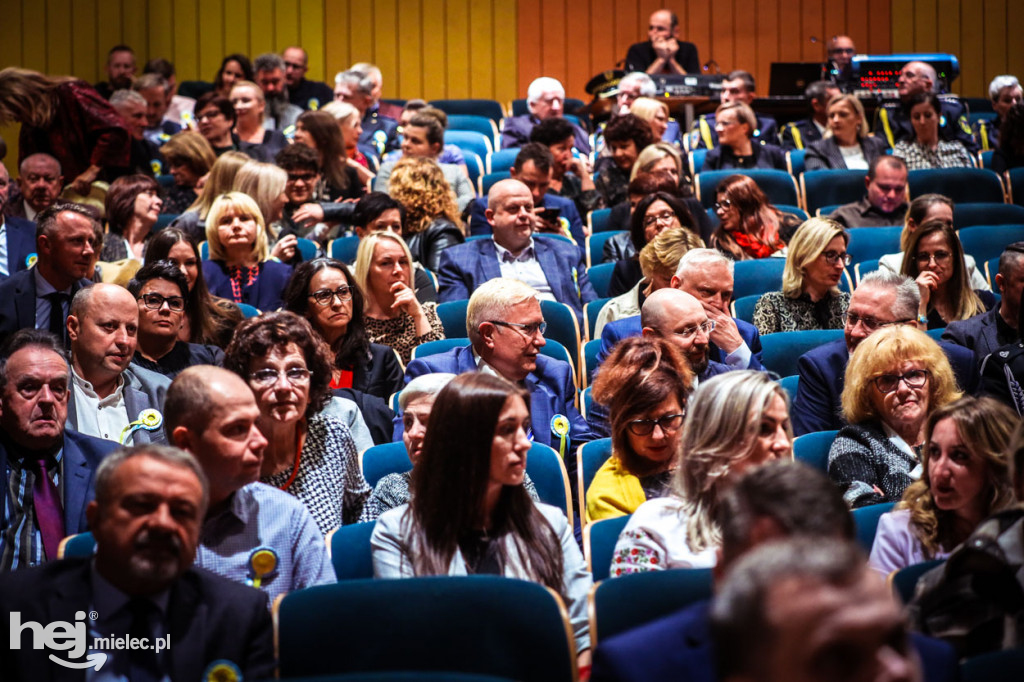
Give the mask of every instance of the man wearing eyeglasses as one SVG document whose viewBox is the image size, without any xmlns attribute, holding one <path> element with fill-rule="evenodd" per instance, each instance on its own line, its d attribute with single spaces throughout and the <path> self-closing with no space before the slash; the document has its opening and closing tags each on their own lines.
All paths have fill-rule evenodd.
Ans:
<svg viewBox="0 0 1024 682">
<path fill-rule="evenodd" d="M 828 54 L 828 65 L 829 71 L 828 76 L 842 92 L 849 92 L 857 86 L 857 82 L 853 76 L 852 59 L 857 50 L 851 37 L 844 35 L 836 35 L 829 41 Z"/>
<path fill-rule="evenodd" d="M 701 301 L 689 293 L 669 287 L 657 290 L 646 299 L 641 310 L 642 335 L 647 336 L 658 336 L 675 343 L 685 355 L 695 376 L 691 389 L 695 391 L 700 382 L 735 368 L 709 359 L 710 337 L 715 328 L 715 321 L 710 319 Z"/>
<path fill-rule="evenodd" d="M 920 294 L 916 283 L 908 277 L 887 271 L 875 271 L 865 276 L 851 296 L 844 320 L 844 339 L 825 344 L 804 354 L 798 361 L 799 384 L 791 412 L 794 434 L 798 436 L 817 431 L 837 430 L 843 426 L 841 404 L 846 368 L 851 354 L 862 341 L 878 329 L 895 324 L 914 324 L 925 330 L 926 324 L 920 316 Z M 975 393 L 979 381 L 976 362 L 972 352 L 954 344 L 939 342 L 954 371 L 958 385 L 968 393 Z"/>
<path fill-rule="evenodd" d="M 164 399 L 170 380 L 163 376 L 137 366 L 129 368 L 136 349 L 139 323 L 139 306 L 134 296 L 122 287 L 111 284 L 97 284 L 79 291 L 72 300 L 67 325 L 72 354 L 72 389 L 69 394 L 67 422 L 70 427 L 88 435 L 129 445 L 148 443 L 167 443 L 161 425 Z"/>
<path fill-rule="evenodd" d="M 282 53 L 285 68 L 284 73 L 289 100 L 294 105 L 304 110 L 317 110 L 334 99 L 333 89 L 323 82 L 309 80 L 305 78 L 308 69 L 308 55 L 302 47 L 296 46 L 289 46 Z"/>
<path fill-rule="evenodd" d="M 217 346 L 190 343 L 179 340 L 178 335 L 185 317 L 185 307 L 188 296 L 187 280 L 182 271 L 168 261 L 154 261 L 143 266 L 128 284 L 128 291 L 137 299 L 139 315 L 138 341 L 133 360 L 134 364 L 172 379 L 188 367 L 196 365 L 222 365 L 224 354 Z"/>
</svg>

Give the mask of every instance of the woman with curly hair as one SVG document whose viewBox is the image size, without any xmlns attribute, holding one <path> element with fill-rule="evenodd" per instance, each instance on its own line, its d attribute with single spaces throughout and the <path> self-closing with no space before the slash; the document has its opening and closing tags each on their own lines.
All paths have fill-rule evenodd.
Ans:
<svg viewBox="0 0 1024 682">
<path fill-rule="evenodd" d="M 93 182 L 99 179 L 108 179 L 109 171 L 128 167 L 130 162 L 130 136 L 120 115 L 93 87 L 83 81 L 68 77 L 51 77 L 35 71 L 10 66 L 0 71 L 0 124 L 20 123 L 19 161 L 37 153 L 47 153 L 58 160 L 64 177 L 70 179 L 71 188 L 79 194 L 88 195 Z"/>
<path fill-rule="evenodd" d="M 357 171 L 348 164 L 345 144 L 340 127 L 331 115 L 322 111 L 307 111 L 299 116 L 295 128 L 295 142 L 306 146 L 317 152 L 320 162 L 320 172 L 323 184 L 318 194 L 321 201 L 334 201 L 348 199 L 359 199 L 365 192 L 365 183 L 361 182 Z"/>
<path fill-rule="evenodd" d="M 262 314 L 239 325 L 226 353 L 224 367 L 240 376 L 253 391 L 260 411 L 257 425 L 268 442 L 263 454 L 260 481 L 292 494 L 305 504 L 325 536 L 339 526 L 357 522 L 370 489 L 360 470 L 357 450 L 351 433 L 345 424 L 322 412 L 332 397 L 329 387 L 331 367 L 328 349 L 306 320 L 289 311 Z"/>
<path fill-rule="evenodd" d="M 674 473 L 671 489 L 666 496 L 646 502 L 637 509 L 620 535 L 614 551 L 610 573 L 612 577 L 630 573 L 689 567 L 710 567 L 715 564 L 717 551 L 721 543 L 721 532 L 714 519 L 723 490 L 745 472 L 769 461 L 792 458 L 792 432 L 790 424 L 788 399 L 784 390 L 764 373 L 750 370 L 739 370 L 718 375 L 700 384 L 692 397 L 678 445 L 673 454 Z"/>
<path fill-rule="evenodd" d="M 441 253 L 445 248 L 465 242 L 463 229 L 454 195 L 441 169 L 433 160 L 422 157 L 404 157 L 395 166 L 390 177 L 389 192 L 390 196 L 404 205 L 406 214 L 403 236 L 414 259 L 428 269 L 434 271 L 438 269 Z"/>
<path fill-rule="evenodd" d="M 152 228 L 159 217 L 162 206 L 162 201 L 159 196 L 159 186 L 155 180 L 148 176 L 138 174 L 118 178 L 110 185 L 105 200 L 105 212 L 108 223 L 108 231 L 104 237 L 100 260 L 109 263 L 125 259 L 132 259 L 142 262 L 146 247 L 146 243 L 152 235 Z"/>
<path fill-rule="evenodd" d="M 992 309 L 997 302 L 993 292 L 973 288 L 968 272 L 962 245 L 952 225 L 940 220 L 926 222 L 912 234 L 907 244 L 900 272 L 916 280 L 921 296 L 919 314 L 927 316 L 929 329 L 945 328 L 949 322 L 964 320 Z"/>
<path fill-rule="evenodd" d="M 793 217 L 783 213 L 770 204 L 766 195 L 750 177 L 742 175 L 730 175 L 717 186 L 715 210 L 721 223 L 711 236 L 711 245 L 734 260 L 758 259 L 768 257 L 786 246 L 782 233 L 799 224 Z"/>
<path fill-rule="evenodd" d="M 605 205 L 611 207 L 628 200 L 628 190 L 630 175 L 641 150 L 655 141 L 649 124 L 632 113 L 614 117 L 606 127 L 604 133 L 605 143 L 612 154 L 599 158 L 595 166 L 595 186 L 604 198 Z"/>
<path fill-rule="evenodd" d="M 922 477 L 910 485 L 893 511 L 880 518 L 869 561 L 872 567 L 884 575 L 922 561 L 945 558 L 970 535 L 982 520 L 1016 503 L 1007 463 L 1007 450 L 1017 419 L 1011 410 L 992 398 L 967 396 L 934 411 L 928 418 L 921 464 Z"/>
</svg>

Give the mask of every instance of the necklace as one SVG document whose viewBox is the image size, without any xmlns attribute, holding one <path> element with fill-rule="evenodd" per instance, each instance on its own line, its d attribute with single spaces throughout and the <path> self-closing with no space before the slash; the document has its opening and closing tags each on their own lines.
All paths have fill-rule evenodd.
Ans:
<svg viewBox="0 0 1024 682">
<path fill-rule="evenodd" d="M 279 489 L 286 490 L 291 486 L 297 476 L 299 469 L 302 450 L 305 438 L 305 430 L 301 421 L 297 426 L 296 447 L 296 452 L 292 470 L 290 475 L 283 485 L 279 486 Z"/>
</svg>

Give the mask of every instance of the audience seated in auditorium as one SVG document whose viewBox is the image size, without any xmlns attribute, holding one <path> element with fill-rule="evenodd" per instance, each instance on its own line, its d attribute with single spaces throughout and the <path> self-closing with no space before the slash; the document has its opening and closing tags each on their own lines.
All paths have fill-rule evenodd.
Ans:
<svg viewBox="0 0 1024 682">
<path fill-rule="evenodd" d="M 256 424 L 268 441 L 260 471 L 260 481 L 285 490 L 303 502 L 312 514 L 321 533 L 325 535 L 339 526 L 357 522 L 364 502 L 370 491 L 359 467 L 357 447 L 349 427 L 323 409 L 331 402 L 330 381 L 331 363 L 326 346 L 313 332 L 307 321 L 290 312 L 274 312 L 247 320 L 238 327 L 225 356 L 225 367 L 246 380 L 255 395 L 260 414 Z"/>
<path fill-rule="evenodd" d="M 700 74 L 700 66 L 697 47 L 692 43 L 680 40 L 678 16 L 672 10 L 661 9 L 652 13 L 649 18 L 648 35 L 649 40 L 631 45 L 624 61 L 626 70 L 645 72 L 649 74 Z"/>
<path fill-rule="evenodd" d="M 214 79 L 212 92 L 223 98 L 229 98 L 234 84 L 240 81 L 251 81 L 255 78 L 252 64 L 248 56 L 234 52 L 224 57 Z M 200 111 L 197 106 L 196 112 Z M 200 95 L 208 94 L 204 92 Z"/>
<path fill-rule="evenodd" d="M 294 105 L 289 102 L 286 87 L 285 71 L 286 67 L 283 59 L 280 55 L 272 53 L 265 53 L 256 57 L 253 62 L 255 80 L 262 92 L 267 105 L 263 124 L 269 130 L 284 132 L 292 126 L 303 111 L 302 107 Z"/>
<path fill-rule="evenodd" d="M 364 321 L 369 341 L 392 347 L 399 355 L 403 363 L 408 363 L 414 348 L 423 343 L 444 338 L 443 327 L 436 311 L 436 303 L 419 303 L 414 286 L 412 255 L 401 236 L 390 231 L 378 231 L 361 238 L 354 271 L 356 283 L 365 296 Z"/>
<path fill-rule="evenodd" d="M 137 271 L 126 287 L 138 302 L 139 322 L 137 333 L 137 345 L 133 359 L 134 364 L 172 379 L 188 367 L 195 365 L 221 365 L 223 361 L 223 351 L 214 345 L 203 345 L 179 340 L 178 336 L 185 313 L 185 307 L 188 296 L 188 284 L 186 276 L 171 260 L 149 262 Z"/>
<path fill-rule="evenodd" d="M 267 155 L 262 145 L 243 142 L 235 130 L 237 114 L 230 98 L 221 96 L 215 92 L 211 91 L 199 97 L 196 102 L 194 113 L 199 133 L 205 137 L 218 157 L 230 152 L 243 152 L 246 157 L 266 159 Z M 243 84 L 250 81 L 238 81 Z"/>
<path fill-rule="evenodd" d="M 19 165 L 19 176 L 17 181 L 18 197 L 14 198 L 13 189 L 9 197 L 10 201 L 3 207 L 3 214 L 8 217 L 16 217 L 35 222 L 38 214 L 50 206 L 59 196 L 64 184 L 60 164 L 53 156 L 43 153 L 26 155 Z"/>
<path fill-rule="evenodd" d="M 336 100 L 352 104 L 359 111 L 362 118 L 361 126 L 363 130 L 359 142 L 364 153 L 375 158 L 381 158 L 385 152 L 398 148 L 399 143 L 397 133 L 398 121 L 380 112 L 379 104 L 375 100 L 374 94 L 378 89 L 378 82 L 368 70 L 354 68 L 338 73 L 335 78 L 334 95 Z"/>
<path fill-rule="evenodd" d="M 389 191 L 392 197 L 404 205 L 406 212 L 403 236 L 415 261 L 431 271 L 438 271 L 442 252 L 452 246 L 464 243 L 465 239 L 463 228 L 455 198 L 439 164 L 428 158 L 411 156 L 400 160 L 394 167 L 390 180 Z"/>
<path fill-rule="evenodd" d="M 114 443 L 88 436 L 66 428 L 66 422 L 71 376 L 63 345 L 56 336 L 40 330 L 22 329 L 8 338 L 0 356 L 0 470 L 5 490 L 12 491 L 9 504 L 0 505 L 0 574 L 56 559 L 58 546 L 64 536 L 88 531 L 85 507 L 92 500 L 96 469 L 104 456 L 117 448 Z M 41 467 L 45 467 L 45 479 L 40 476 Z"/>
<path fill-rule="evenodd" d="M 916 134 L 911 119 L 911 101 L 915 96 L 923 94 L 928 95 L 938 93 L 940 84 L 934 66 L 920 61 L 910 61 L 901 68 L 897 82 L 899 103 L 883 105 L 877 109 L 874 127 L 874 133 L 885 138 L 891 148 L 901 141 L 912 141 Z M 943 98 L 936 109 L 939 119 L 939 136 L 943 141 L 959 140 L 970 153 L 975 153 L 978 148 L 973 139 L 965 106 L 958 101 Z"/>
<path fill-rule="evenodd" d="M 178 83 L 174 64 L 166 59 L 158 57 L 148 60 L 143 68 L 143 75 L 152 74 L 162 77 L 166 83 L 164 93 L 165 101 L 161 115 L 163 121 L 177 124 L 184 128 L 194 108 L 196 100 L 191 96 L 178 95 Z M 153 105 L 158 107 L 160 103 L 154 100 Z"/>
<path fill-rule="evenodd" d="M 356 168 L 348 162 L 345 140 L 337 120 L 327 112 L 317 111 L 307 111 L 300 115 L 295 124 L 295 142 L 309 147 L 317 152 L 320 166 L 321 184 L 318 188 L 318 199 L 322 202 L 333 202 L 359 198 L 365 194 L 366 188 L 365 184 Z"/>
<path fill-rule="evenodd" d="M 293 235 L 283 236 L 280 231 L 280 223 L 287 198 L 285 192 L 288 176 L 283 169 L 272 163 L 265 163 L 252 160 L 242 166 L 235 175 L 232 190 L 246 195 L 254 200 L 264 221 L 270 258 L 293 265 L 301 260 L 297 255 L 297 237 Z"/>
<path fill-rule="evenodd" d="M 260 411 L 252 392 L 244 380 L 228 370 L 197 364 L 177 377 L 168 390 L 166 431 L 169 441 L 194 456 L 205 474 L 209 485 L 209 510 L 202 522 L 201 540 L 194 565 L 265 593 L 270 606 L 278 596 L 309 586 L 334 583 L 336 578 L 323 537 L 308 509 L 291 494 L 257 481 L 268 440 L 257 427 Z M 260 562 L 269 555 L 273 557 L 269 565 Z"/>
<path fill-rule="evenodd" d="M 720 105 L 715 113 L 716 117 L 715 128 L 718 138 L 718 144 L 706 154 L 703 165 L 703 170 L 752 169 L 768 169 L 787 170 L 785 151 L 773 143 L 754 139 L 757 119 L 752 109 L 744 102 L 734 101 Z"/>
<path fill-rule="evenodd" d="M 442 253 L 438 272 L 440 301 L 466 300 L 483 282 L 499 277 L 519 279 L 537 290 L 543 299 L 563 302 L 575 312 L 577 320 L 583 320 L 583 306 L 597 297 L 587 275 L 585 263 L 579 248 L 557 239 L 533 236 L 536 224 L 534 211 L 535 199 L 529 187 L 519 180 L 507 179 L 497 183 L 490 189 L 485 216 L 493 231 L 493 239 L 479 239 L 446 249 Z M 546 155 L 548 150 L 538 145 Z"/>
<path fill-rule="evenodd" d="M 859 87 L 859 78 L 852 66 L 853 57 L 857 52 L 853 39 L 846 35 L 834 35 L 828 43 L 828 55 L 829 63 L 825 66 L 829 67 L 827 75 L 843 93 L 848 93 Z"/>
<path fill-rule="evenodd" d="M 830 128 L 827 110 L 828 105 L 833 98 L 840 94 L 840 88 L 831 81 L 821 80 L 810 83 L 804 91 L 804 97 L 810 109 L 811 117 L 790 122 L 784 125 L 780 133 L 780 143 L 786 150 L 795 150 L 810 149 L 813 144 L 821 141 Z"/>
<path fill-rule="evenodd" d="M 77 204 L 58 200 L 37 216 L 38 225 L 33 248 L 38 254 L 35 266 L 28 270 L 19 271 L 0 283 L 0 337 L 6 337 L 21 329 L 45 329 L 56 335 L 64 346 L 67 338 L 65 322 L 72 298 L 81 288 L 90 284 L 89 278 L 93 275 L 94 258 L 101 248 L 98 235 L 101 231 L 93 209 Z"/>
<path fill-rule="evenodd" d="M 1024 305 L 1018 304 L 1017 337 L 1010 343 L 1000 347 L 981 360 L 980 366 L 981 382 L 980 393 L 990 396 L 1015 409 L 1018 415 L 1024 415 L 1024 389 L 1022 389 L 1020 380 L 1024 375 L 1024 339 L 1021 339 L 1021 318 Z"/>
<path fill-rule="evenodd" d="M 586 513 L 590 521 L 632 514 L 646 501 L 668 495 L 674 460 L 680 444 L 680 436 L 694 375 L 680 347 L 656 335 L 625 339 L 614 348 L 594 379 L 593 390 L 594 400 L 608 408 L 612 446 L 612 454 L 595 473 L 586 493 Z"/>
<path fill-rule="evenodd" d="M 1018 419 L 1010 409 L 993 399 L 968 396 L 933 411 L 926 422 L 921 459 L 921 475 L 906 490 L 895 510 L 880 517 L 869 561 L 872 567 L 883 575 L 932 559 L 944 559 L 967 539 L 981 522 L 992 515 L 1015 505 L 1016 499 L 1007 465 L 1007 448 Z"/>
<path fill-rule="evenodd" d="M 898 141 L 893 148 L 893 156 L 903 158 L 909 170 L 936 168 L 975 167 L 975 162 L 972 153 L 959 139 L 945 140 L 940 138 L 939 132 L 941 104 L 936 94 L 927 92 L 914 95 L 908 101 L 909 109 L 914 135 Z"/>
<path fill-rule="evenodd" d="M 892 226 L 902 224 L 907 210 L 907 186 L 908 170 L 902 159 L 887 155 L 879 155 L 870 164 L 865 178 L 866 194 L 862 200 L 843 205 L 830 214 L 829 218 L 848 228 Z"/>
<path fill-rule="evenodd" d="M 721 224 L 713 232 L 709 245 L 722 252 L 733 260 L 759 259 L 771 256 L 786 247 L 786 240 L 801 222 L 795 215 L 783 213 L 769 203 L 768 198 L 752 178 L 742 175 L 729 175 L 717 185 L 715 210 Z"/>
<path fill-rule="evenodd" d="M 5 612 L 20 612 L 27 621 L 47 621 L 95 609 L 96 617 L 89 625 L 120 642 L 143 630 L 153 634 L 152 624 L 160 622 L 160 630 L 171 644 L 160 656 L 153 648 L 110 648 L 101 660 L 122 679 L 200 679 L 221 666 L 253 680 L 273 675 L 275 664 L 272 623 L 267 597 L 256 590 L 192 567 L 206 510 L 209 486 L 193 456 L 165 446 L 148 445 L 119 451 L 104 459 L 96 474 L 96 498 L 85 511 L 97 545 L 93 556 L 57 562 L 9 575 L 0 584 L 0 604 Z M 46 649 L 32 647 L 32 634 L 12 632 L 23 641 L 5 654 L 5 674 L 24 679 L 43 679 L 55 670 Z"/>
<path fill-rule="evenodd" d="M 619 80 L 616 90 L 616 101 L 612 111 L 613 117 L 629 113 L 633 102 L 640 97 L 654 97 L 658 88 L 652 78 L 642 71 L 635 70 L 626 74 Z M 598 135 L 602 135 L 599 130 Z M 600 152 L 600 142 L 598 146 Z"/>
<path fill-rule="evenodd" d="M 670 118 L 670 111 L 666 102 L 650 97 L 639 97 L 633 101 L 629 108 L 629 112 L 644 120 L 651 128 L 654 140 L 663 141 L 678 147 L 680 143 L 679 137 L 680 133 L 678 123 Z"/>
<path fill-rule="evenodd" d="M 458 374 L 478 370 L 498 375 L 512 382 L 524 385 L 530 392 L 530 415 L 534 441 L 551 446 L 564 458 L 572 480 L 575 470 L 575 454 L 578 446 L 592 439 L 589 429 L 575 406 L 576 391 L 571 367 L 568 363 L 540 354 L 540 349 L 545 345 L 544 332 L 547 327 L 540 309 L 538 291 L 520 281 L 499 276 L 475 287 L 468 306 L 466 324 L 470 345 L 453 349 L 444 353 L 417 358 L 407 365 L 406 380 L 428 373 L 447 372 Z"/>
<path fill-rule="evenodd" d="M 177 134 L 164 144 L 160 151 L 166 160 L 169 171 L 175 182 L 175 186 L 164 192 L 164 202 L 161 213 L 180 215 L 198 200 L 198 187 L 200 182 L 210 171 L 217 158 L 207 140 L 199 133 L 192 131 L 187 131 Z"/>
<path fill-rule="evenodd" d="M 583 155 L 575 156 L 572 150 L 575 145 L 572 124 L 564 118 L 555 117 L 543 120 L 531 129 L 529 141 L 539 143 L 547 146 L 553 157 L 551 178 L 548 192 L 574 201 L 579 215 L 583 216 L 593 210 L 605 208 L 604 198 L 596 189 L 592 176 L 588 158 Z"/>
<path fill-rule="evenodd" d="M 129 134 L 129 161 L 124 167 L 113 171 L 114 176 L 126 173 L 154 176 L 155 171 L 162 171 L 162 158 L 157 145 L 144 137 L 144 129 L 146 121 L 146 101 L 139 93 L 131 90 L 119 90 L 112 93 L 109 103 L 121 117 Z"/>
<path fill-rule="evenodd" d="M 754 77 L 748 71 L 736 70 L 727 74 L 722 84 L 721 105 L 737 102 L 745 104 L 749 107 L 753 107 L 753 103 L 757 96 Z M 695 123 L 691 135 L 690 149 L 713 149 L 718 143 L 718 135 L 715 114 L 701 115 Z M 755 142 L 775 144 L 778 138 L 778 127 L 775 119 L 769 116 L 756 115 L 757 125 L 752 128 L 752 136 Z"/>
<path fill-rule="evenodd" d="M 760 334 L 817 329 L 841 329 L 843 324 L 843 318 L 851 295 L 838 289 L 846 266 L 850 264 L 850 257 L 847 251 L 849 236 L 843 228 L 833 221 L 820 218 L 811 218 L 798 228 L 789 244 L 782 281 L 782 290 L 764 293 L 758 300 L 753 313 L 753 321 Z"/>
<path fill-rule="evenodd" d="M 530 141 L 531 131 L 539 123 L 550 118 L 563 118 L 565 99 L 565 89 L 559 81 L 553 78 L 541 77 L 532 81 L 527 90 L 527 100 L 528 114 L 506 117 L 503 123 L 501 142 L 501 149 L 519 147 Z M 584 155 L 588 155 L 591 149 L 587 132 L 577 125 L 570 123 L 573 130 L 573 145 L 577 151 Z"/>
<path fill-rule="evenodd" d="M 715 566 L 721 547 L 721 530 L 717 516 L 719 502 L 730 486 L 746 472 L 773 460 L 792 459 L 792 434 L 785 391 L 764 373 L 745 370 L 712 378 L 702 383 L 692 397 L 678 446 L 672 456 L 674 471 L 670 494 L 644 503 L 635 511 L 620 535 L 614 550 L 610 571 L 612 577 L 633 573 L 680 568 L 703 568 Z"/>
<path fill-rule="evenodd" d="M 817 431 L 837 430 L 844 425 L 841 399 L 847 367 L 851 354 L 858 345 L 876 331 L 895 325 L 920 325 L 918 317 L 920 298 L 918 286 L 912 279 L 886 271 L 876 271 L 865 276 L 851 296 L 845 319 L 844 338 L 823 345 L 804 354 L 798 361 L 799 385 L 792 409 L 794 432 L 798 436 Z M 972 351 L 940 340 L 939 345 L 953 369 L 956 385 L 966 393 L 974 393 L 978 385 L 977 365 Z"/>
<path fill-rule="evenodd" d="M 331 115 L 335 120 L 341 131 L 344 148 L 344 156 L 346 164 L 357 172 L 359 182 L 365 187 L 375 176 L 376 165 L 371 166 L 370 159 L 359 149 L 358 142 L 359 138 L 362 133 L 362 125 L 360 113 L 353 105 L 345 102 L 331 101 L 320 110 Z"/>
<path fill-rule="evenodd" d="M 286 89 L 290 103 L 304 110 L 317 110 L 334 100 L 333 90 L 325 82 L 309 80 L 305 77 L 308 70 L 308 53 L 302 47 L 293 45 L 284 49 L 282 53 Z"/>
<path fill-rule="evenodd" d="M 94 89 L 105 99 L 109 100 L 113 92 L 122 89 L 130 89 L 135 79 L 137 68 L 136 56 L 133 49 L 127 45 L 122 44 L 114 46 L 109 50 L 105 66 L 107 80 L 95 84 Z"/>
<path fill-rule="evenodd" d="M 529 390 L 482 371 L 457 377 L 438 393 L 428 426 L 431 435 L 425 442 L 418 467 L 422 473 L 412 479 L 411 502 L 384 513 L 378 520 L 371 539 L 375 578 L 404 578 L 432 575 L 494 574 L 537 582 L 563 595 L 580 664 L 590 665 L 590 638 L 585 599 L 593 583 L 563 510 L 531 500 L 523 486 L 526 458 L 532 443 L 527 435 L 530 427 Z"/>
<path fill-rule="evenodd" d="M 9 203 L 9 199 L 12 183 L 6 167 L 0 162 L 0 246 L 7 257 L 0 259 L 0 283 L 11 275 L 28 268 L 29 254 L 35 253 L 35 242 L 36 228 L 34 223 L 26 219 L 5 214 L 4 210 Z"/>
<path fill-rule="evenodd" d="M 1001 294 L 999 305 L 967 319 L 950 322 L 943 334 L 943 339 L 973 350 L 979 362 L 999 348 L 1013 343 L 1019 335 L 1018 322 L 1022 290 L 1024 286 L 1024 242 L 1016 242 L 1007 246 L 1000 257 L 995 283 Z"/>
<path fill-rule="evenodd" d="M 170 83 L 161 74 L 149 72 L 137 78 L 131 88 L 143 97 L 146 103 L 146 119 L 144 131 L 145 138 L 159 148 L 174 135 L 182 131 L 182 125 L 177 122 L 165 119 L 172 90 Z"/>
<path fill-rule="evenodd" d="M 842 397 L 843 415 L 848 424 L 841 428 L 829 452 L 829 477 L 844 490 L 844 498 L 852 508 L 899 500 L 910 483 L 920 477 L 918 454 L 924 442 L 926 421 L 931 413 L 961 397 L 949 362 L 936 342 L 921 331 L 905 325 L 893 325 L 880 330 L 859 343 L 847 366 Z"/>
<path fill-rule="evenodd" d="M 821 140 L 814 142 L 808 146 L 805 158 L 805 170 L 839 169 L 868 170 L 872 162 L 887 151 L 887 144 L 883 138 L 870 135 L 863 106 L 857 97 L 850 95 L 839 95 L 829 100 L 827 106 L 827 114 L 828 129 Z"/>
</svg>

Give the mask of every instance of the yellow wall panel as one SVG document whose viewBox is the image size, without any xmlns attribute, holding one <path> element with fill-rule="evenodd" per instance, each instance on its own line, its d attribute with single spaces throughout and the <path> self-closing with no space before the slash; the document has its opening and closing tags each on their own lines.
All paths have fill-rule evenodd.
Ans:
<svg viewBox="0 0 1024 682">
<path fill-rule="evenodd" d="M 181 56 L 175 52 L 176 45 L 184 46 L 189 43 L 189 50 L 194 50 L 194 41 L 189 34 L 179 35 L 178 26 L 175 22 L 175 4 L 181 3 L 167 1 L 152 3 L 149 9 L 149 20 L 147 26 L 147 49 L 140 54 L 140 46 L 133 45 L 139 58 L 138 69 L 141 74 L 145 61 L 151 56 L 160 55 L 175 62 L 176 68 L 182 68 L 177 63 Z"/>
<path fill-rule="evenodd" d="M 308 68 L 307 77 L 311 79 L 332 82 L 334 72 L 328 73 L 325 58 L 325 3 L 321 0 L 300 0 L 299 7 L 299 33 L 297 38 L 298 44 L 304 47 L 308 55 Z"/>
<path fill-rule="evenodd" d="M 421 48 L 423 52 L 422 66 L 422 97 L 429 100 L 445 98 L 447 94 L 446 82 L 448 75 L 448 59 L 446 29 L 446 20 L 444 8 L 425 3 L 421 11 L 422 39 Z"/>
<path fill-rule="evenodd" d="M 249 2 L 245 0 L 224 0 L 223 20 L 224 24 L 224 43 L 223 48 L 224 54 L 239 53 L 257 56 L 250 43 Z M 203 76 L 204 80 L 210 76 Z"/>
<path fill-rule="evenodd" d="M 447 63 L 448 67 L 446 92 L 442 98 L 462 98 L 471 97 L 470 78 L 470 59 L 468 44 L 471 30 L 482 30 L 482 27 L 470 24 L 469 0 L 449 0 L 443 5 L 446 16 Z M 438 6 L 443 3 L 434 1 L 433 5 Z M 401 94 L 403 98 L 408 94 Z"/>
<path fill-rule="evenodd" d="M 74 29 L 72 37 L 72 73 L 79 77 L 92 82 L 98 81 L 100 73 L 97 69 L 96 56 L 99 50 L 96 39 L 97 33 L 97 0 L 76 0 L 72 3 L 71 12 L 71 18 Z"/>
<path fill-rule="evenodd" d="M 67 74 L 72 72 L 72 55 L 71 0 L 46 0 L 45 4 L 47 13 L 47 63 L 46 68 L 49 73 L 56 73 Z"/>
<path fill-rule="evenodd" d="M 249 55 L 253 59 L 264 53 L 271 52 L 276 49 L 274 38 L 274 23 L 275 19 L 274 4 L 271 0 L 253 0 L 249 3 Z"/>
<path fill-rule="evenodd" d="M 224 4 L 223 0 L 203 0 L 202 9 L 202 20 L 197 22 L 197 29 L 196 38 L 198 42 L 195 47 L 198 57 L 198 70 L 194 73 L 189 73 L 183 70 L 176 64 L 178 80 L 190 80 L 195 79 L 213 81 L 223 58 L 232 51 L 225 48 L 225 31 Z"/>
<path fill-rule="evenodd" d="M 402 64 L 400 71 L 398 57 L 399 29 L 396 0 L 376 0 L 374 4 L 373 27 L 373 55 L 366 58 L 353 59 L 353 62 L 362 61 L 371 61 L 381 69 L 385 84 L 390 82 L 392 88 L 398 87 L 400 92 L 408 92 L 401 84 L 402 74 L 405 70 L 419 70 L 419 55 L 414 56 L 410 62 Z M 406 0 L 402 6 L 419 4 L 414 0 Z M 409 26 L 407 31 L 417 31 L 419 27 Z M 400 39 L 405 40 L 408 36 L 403 34 Z M 354 46 L 358 48 L 360 42 L 355 42 Z M 366 27 L 362 27 L 365 34 Z"/>
<path fill-rule="evenodd" d="M 274 0 L 273 49 L 280 52 L 290 45 L 298 44 L 299 39 L 299 29 L 300 13 L 298 0 Z"/>
<path fill-rule="evenodd" d="M 23 43 L 21 67 L 43 71 L 48 71 L 46 55 L 47 47 L 47 27 L 46 8 L 44 3 L 36 1 L 23 3 L 22 25 L 23 35 L 27 38 Z"/>
<path fill-rule="evenodd" d="M 121 0 L 122 24 L 122 34 L 119 41 L 133 47 L 137 55 L 139 70 L 148 58 L 149 51 L 148 46 L 149 3 L 132 0 Z"/>
<path fill-rule="evenodd" d="M 198 27 L 200 23 L 200 14 L 195 0 L 174 0 L 173 18 L 174 48 L 171 59 L 175 65 L 176 74 L 187 74 L 189 78 L 211 78 L 212 76 L 200 74 L 200 48 Z M 156 57 L 165 54 L 151 49 L 149 57 Z M 205 15 L 206 9 L 205 5 L 201 11 Z"/>
<path fill-rule="evenodd" d="M 470 97 L 477 98 L 492 97 L 494 92 L 494 52 L 492 38 L 494 28 L 492 6 L 492 0 L 470 0 L 470 9 L 469 13 L 471 33 L 464 38 L 469 44 L 470 70 Z M 508 59 L 514 60 L 513 55 L 507 55 Z"/>
<path fill-rule="evenodd" d="M 325 76 L 328 83 L 332 82 L 333 75 L 349 63 L 349 9 L 347 0 L 339 0 L 326 3 L 324 10 L 325 38 L 324 55 L 326 72 Z"/>
<path fill-rule="evenodd" d="M 403 2 L 397 17 L 397 31 L 392 31 L 398 38 L 396 49 L 396 64 L 401 64 L 396 84 L 398 92 L 424 92 L 423 72 L 428 58 L 424 58 L 423 39 L 426 29 L 423 25 L 424 15 L 433 14 L 432 8 L 424 8 L 420 1 Z"/>
</svg>

